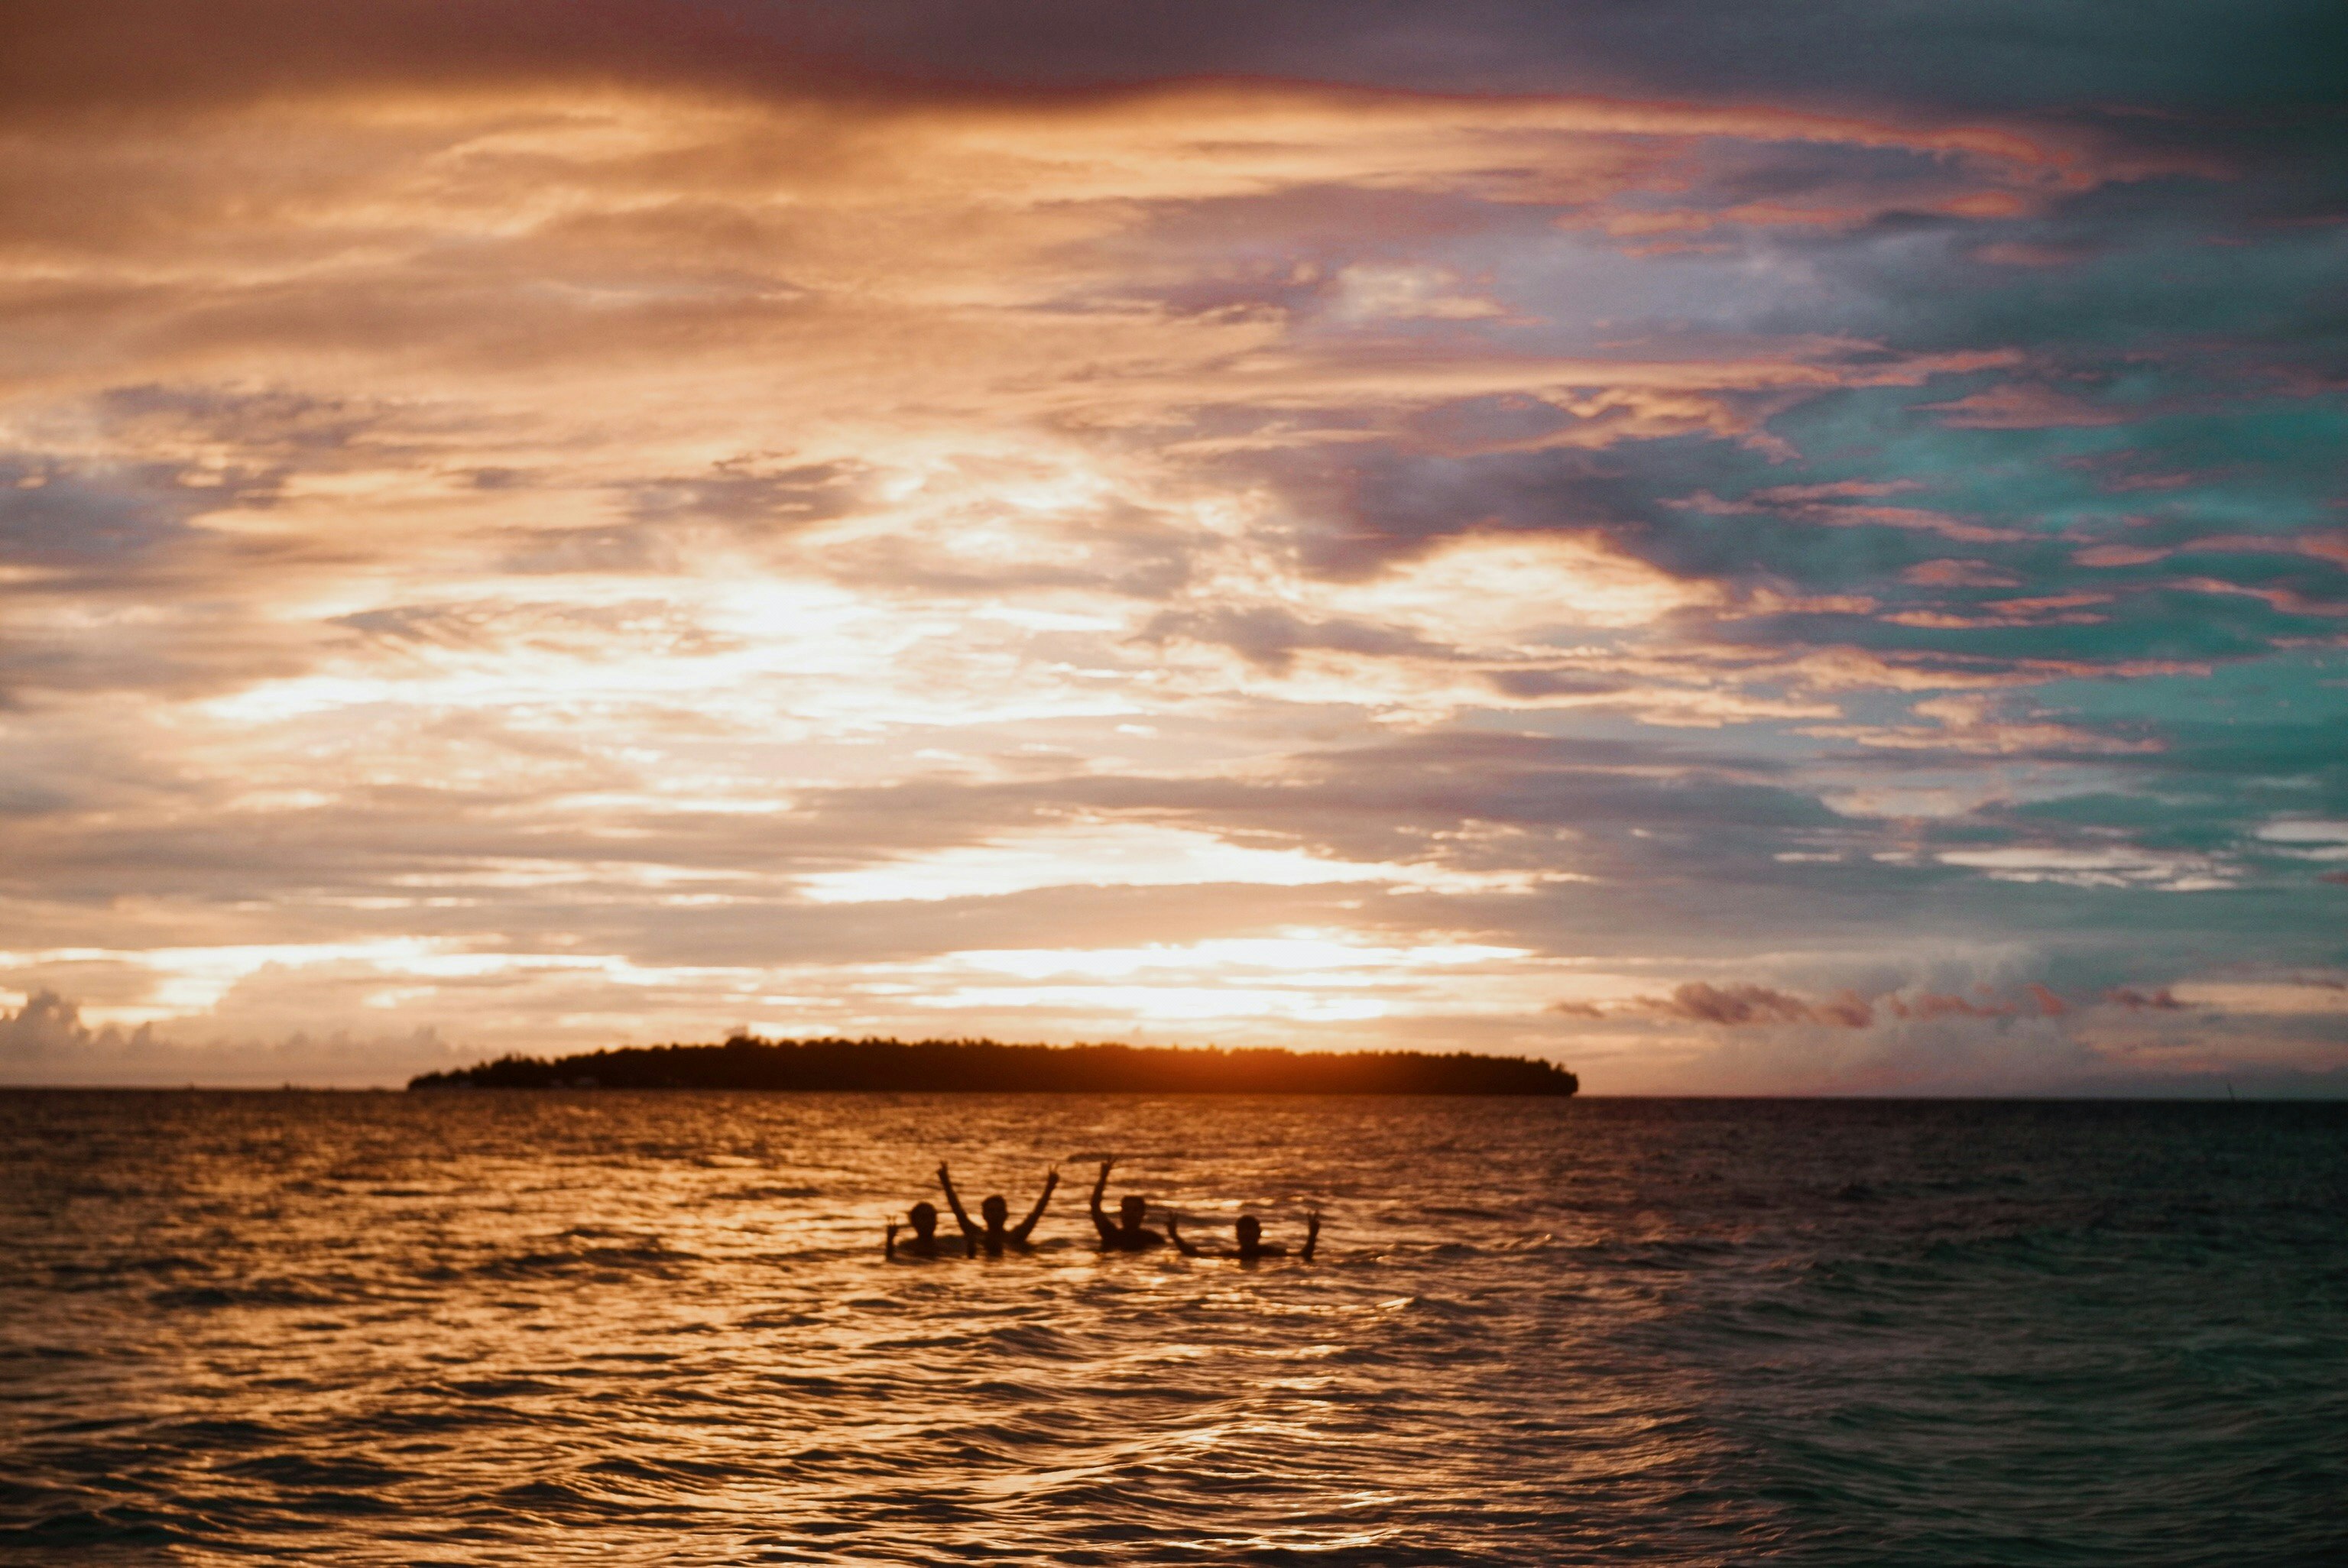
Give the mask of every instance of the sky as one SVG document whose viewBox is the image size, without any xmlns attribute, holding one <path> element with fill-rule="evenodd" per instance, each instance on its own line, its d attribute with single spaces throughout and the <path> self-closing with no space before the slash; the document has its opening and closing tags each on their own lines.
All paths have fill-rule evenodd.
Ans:
<svg viewBox="0 0 2348 1568">
<path fill-rule="evenodd" d="M 0 73 L 0 1082 L 382 1082 L 489 1056 L 758 1033 L 1488 1050 L 1561 1061 L 1595 1093 L 2348 1093 L 2348 23 L 2336 5 L 1508 0 L 952 4 L 947 0 L 7 2 Z"/>
</svg>

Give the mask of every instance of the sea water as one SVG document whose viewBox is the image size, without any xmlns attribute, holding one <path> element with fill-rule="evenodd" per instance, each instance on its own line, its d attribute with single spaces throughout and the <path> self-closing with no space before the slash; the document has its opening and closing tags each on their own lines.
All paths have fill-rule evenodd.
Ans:
<svg viewBox="0 0 2348 1568">
<path fill-rule="evenodd" d="M 0 1092 L 0 1554 L 61 1563 L 613 1563 L 2312 1564 L 2348 1562 L 2348 1106 L 446 1092 L 438 1094 Z M 970 1201 L 1001 1191 L 1017 1217 L 1056 1161 L 1065 1179 L 1027 1256 L 888 1263 L 882 1222 L 927 1196 L 942 1156 Z M 1138 1191 L 1210 1242 L 1243 1210 L 1292 1246 L 1316 1207 L 1327 1223 L 1313 1263 L 1098 1254 L 1085 1207 L 1096 1160 L 1119 1155 L 1109 1197 Z"/>
</svg>

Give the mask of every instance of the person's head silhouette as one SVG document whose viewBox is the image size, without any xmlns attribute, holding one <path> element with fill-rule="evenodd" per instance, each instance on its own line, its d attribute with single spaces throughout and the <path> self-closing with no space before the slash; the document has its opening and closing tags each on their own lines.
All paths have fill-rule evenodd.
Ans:
<svg viewBox="0 0 2348 1568">
<path fill-rule="evenodd" d="M 1121 1199 L 1118 1205 L 1119 1222 L 1122 1227 L 1128 1231 L 1137 1231 L 1141 1228 L 1147 1214 L 1147 1198 L 1137 1194 L 1128 1194 Z"/>
<path fill-rule="evenodd" d="M 1240 1218 L 1236 1223 L 1235 1229 L 1238 1244 L 1242 1251 L 1253 1251 L 1261 1245 L 1262 1223 L 1253 1215 L 1246 1215 Z"/>
<path fill-rule="evenodd" d="M 1007 1201 L 1002 1194 L 992 1194 L 983 1199 L 981 1207 L 982 1216 L 989 1233 L 1002 1232 L 1007 1220 Z"/>
<path fill-rule="evenodd" d="M 932 1238 L 938 1218 L 936 1207 L 924 1200 L 913 1204 L 909 1212 L 909 1218 L 918 1237 L 925 1241 Z"/>
</svg>

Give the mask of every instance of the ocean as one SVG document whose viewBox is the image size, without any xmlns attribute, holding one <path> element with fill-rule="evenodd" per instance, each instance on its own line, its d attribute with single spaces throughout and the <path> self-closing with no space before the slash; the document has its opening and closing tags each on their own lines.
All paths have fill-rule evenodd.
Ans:
<svg viewBox="0 0 2348 1568">
<path fill-rule="evenodd" d="M 70 1563 L 1369 1563 L 2334 1564 L 2348 1561 L 2348 1105 L 562 1092 L 401 1094 L 0 1091 L 0 1555 Z M 883 1221 L 935 1192 L 944 1157 L 970 1201 L 1001 1191 L 1018 1217 L 1054 1162 L 1065 1177 L 1029 1255 L 888 1262 Z M 1292 1247 L 1311 1209 L 1326 1217 L 1313 1262 L 1098 1254 L 1085 1211 L 1095 1161 L 1117 1153 L 1109 1199 L 1138 1191 L 1200 1241 L 1225 1241 L 1242 1209 Z"/>
</svg>

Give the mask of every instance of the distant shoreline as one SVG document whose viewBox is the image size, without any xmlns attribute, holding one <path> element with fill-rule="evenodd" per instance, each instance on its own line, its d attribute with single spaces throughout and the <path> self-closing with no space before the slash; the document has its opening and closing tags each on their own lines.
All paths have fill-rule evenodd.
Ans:
<svg viewBox="0 0 2348 1568">
<path fill-rule="evenodd" d="M 1279 1049 L 1140 1047 L 1119 1044 L 1007 1044 L 983 1040 L 904 1041 L 877 1039 L 774 1041 L 740 1035 L 719 1044 L 619 1048 L 553 1058 L 510 1056 L 465 1068 L 422 1074 L 409 1081 L 408 1090 L 530 1089 L 864 1091 L 925 1092 L 1086 1092 L 1372 1094 L 1470 1094 L 1562 1097 L 1577 1093 L 1580 1081 L 1570 1071 L 1535 1059 L 1401 1051 L 1301 1052 Z"/>
</svg>

